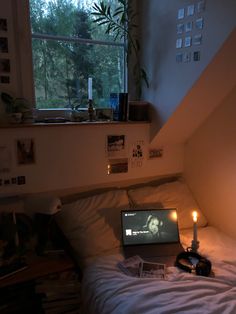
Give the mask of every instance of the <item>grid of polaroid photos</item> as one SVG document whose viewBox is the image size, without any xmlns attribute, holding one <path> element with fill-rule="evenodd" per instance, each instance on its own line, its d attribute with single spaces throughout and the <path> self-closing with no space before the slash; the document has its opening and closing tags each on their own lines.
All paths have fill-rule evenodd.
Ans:
<svg viewBox="0 0 236 314">
<path fill-rule="evenodd" d="M 7 19 L 0 16 L 0 85 L 5 84 L 9 84 L 10 82 L 10 65 L 9 50 L 8 25 L 8 21 Z"/>
<path fill-rule="evenodd" d="M 176 57 L 176 63 L 188 63 L 192 61 L 197 62 L 195 61 L 200 61 L 201 55 L 200 50 L 202 43 L 202 37 L 203 37 L 202 33 L 204 26 L 204 14 L 206 7 L 206 0 L 202 0 L 192 4 L 190 4 L 185 7 L 179 8 L 177 13 L 176 36 L 177 34 L 176 41 L 176 50 L 177 48 Z"/>
</svg>

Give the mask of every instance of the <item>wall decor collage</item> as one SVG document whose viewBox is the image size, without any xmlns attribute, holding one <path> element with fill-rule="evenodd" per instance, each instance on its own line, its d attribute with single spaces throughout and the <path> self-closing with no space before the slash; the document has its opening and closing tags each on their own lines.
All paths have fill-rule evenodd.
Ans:
<svg viewBox="0 0 236 314">
<path fill-rule="evenodd" d="M 32 138 L 20 138 L 15 140 L 15 147 L 16 161 L 18 166 L 21 165 L 28 165 L 35 164 L 36 160 L 35 147 L 35 140 Z M 7 173 L 11 171 L 12 169 L 12 151 L 9 145 L 2 145 L 1 143 L 0 148 L 0 174 L 3 173 Z"/>
<path fill-rule="evenodd" d="M 187 5 L 186 7 L 182 7 L 178 9 L 177 16 L 176 32 L 177 36 L 176 41 L 176 50 L 177 48 L 176 57 L 176 63 L 186 63 L 200 61 L 201 57 L 202 33 L 204 26 L 204 19 L 203 15 L 206 8 L 206 0 L 202 0 L 195 3 Z"/>
<path fill-rule="evenodd" d="M 0 16 L 0 85 L 3 84 L 10 84 L 10 73 L 11 71 L 9 53 L 9 42 L 8 25 L 8 21 L 7 19 Z"/>
<path fill-rule="evenodd" d="M 127 140 L 125 135 L 121 134 L 122 135 L 107 135 L 106 140 L 106 152 L 108 160 L 107 161 L 107 174 L 124 173 L 128 173 L 129 164 L 133 168 L 139 168 L 143 166 L 144 158 L 144 150 L 145 144 L 144 140 L 138 140 L 128 145 Z"/>
</svg>

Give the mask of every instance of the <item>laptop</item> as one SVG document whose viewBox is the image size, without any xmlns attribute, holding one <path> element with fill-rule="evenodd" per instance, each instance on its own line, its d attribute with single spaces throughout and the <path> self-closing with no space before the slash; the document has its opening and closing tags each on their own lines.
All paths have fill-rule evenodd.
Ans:
<svg viewBox="0 0 236 314">
<path fill-rule="evenodd" d="M 177 255 L 184 250 L 180 242 L 178 225 L 177 212 L 176 208 L 170 208 L 166 209 L 153 209 L 125 210 L 121 211 L 122 240 L 124 255 L 125 259 L 138 254 L 144 261 L 163 263 L 169 266 L 174 266 Z"/>
</svg>

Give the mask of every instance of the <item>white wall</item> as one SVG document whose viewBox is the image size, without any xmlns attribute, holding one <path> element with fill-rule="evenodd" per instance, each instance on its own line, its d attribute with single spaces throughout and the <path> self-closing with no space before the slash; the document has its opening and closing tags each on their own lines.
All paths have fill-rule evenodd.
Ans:
<svg viewBox="0 0 236 314">
<path fill-rule="evenodd" d="M 226 40 L 212 60 L 201 74 L 200 78 L 196 81 L 194 85 L 187 93 L 178 107 L 158 133 L 152 142 L 165 143 L 184 143 L 204 121 L 219 105 L 222 101 L 229 93 L 236 84 L 236 57 L 235 59 L 236 51 L 236 27 L 235 29 Z"/>
<path fill-rule="evenodd" d="M 63 189 L 86 188 L 102 185 L 115 183 L 118 185 L 124 181 L 129 180 L 140 180 L 168 174 L 172 174 L 182 172 L 183 168 L 183 146 L 180 145 L 176 146 L 164 147 L 164 152 L 163 157 L 152 160 L 148 159 L 149 139 L 149 123 L 127 124 L 97 124 L 85 124 L 54 126 L 55 125 L 43 126 L 29 126 L 14 128 L 0 128 L 0 153 L 3 146 L 8 148 L 11 158 L 11 168 L 9 173 L 0 173 L 0 179 L 6 179 L 26 175 L 26 185 L 22 185 L 0 186 L 0 196 L 51 191 Z M 107 135 L 126 135 L 127 158 L 129 158 L 129 168 L 127 173 L 107 175 L 107 170 L 108 158 L 106 152 L 106 141 Z M 33 138 L 35 142 L 36 163 L 29 165 L 18 165 L 16 155 L 16 139 Z M 131 160 L 133 147 L 138 141 L 143 141 L 143 152 L 144 156 L 141 166 L 132 166 Z"/>
<path fill-rule="evenodd" d="M 236 216 L 236 195 L 235 191 L 236 183 L 236 174 L 235 170 L 236 160 L 236 143 L 235 139 L 236 131 L 236 125 L 235 121 L 236 113 L 236 86 L 229 95 L 189 140 L 185 150 L 185 167 L 184 174 L 190 186 L 210 224 L 218 227 L 225 232 L 236 238 L 236 230 L 235 226 Z"/>
<path fill-rule="evenodd" d="M 175 43 L 178 36 L 184 39 L 185 35 L 177 36 L 176 29 L 177 23 L 182 23 L 182 20 L 177 20 L 177 13 L 180 8 L 187 8 L 187 6 L 193 4 L 197 5 L 199 1 L 189 0 L 144 0 L 139 2 L 142 27 L 141 28 L 141 44 L 143 56 L 143 62 L 150 79 L 150 88 L 145 90 L 144 97 L 147 100 L 153 105 L 153 122 L 151 132 L 153 138 L 179 105 L 181 104 L 182 100 L 198 79 L 202 72 L 212 59 L 228 36 L 236 26 L 236 0 L 205 0 L 206 7 L 204 12 L 194 15 L 194 20 L 199 17 L 204 17 L 204 26 L 202 31 L 198 31 L 194 28 L 190 35 L 193 36 L 198 33 L 202 33 L 202 44 L 198 46 L 192 45 L 190 48 L 176 49 Z M 176 63 L 176 52 L 193 52 L 200 49 L 201 58 L 199 62 Z M 192 17 L 184 18 L 184 23 L 192 19 Z"/>
</svg>

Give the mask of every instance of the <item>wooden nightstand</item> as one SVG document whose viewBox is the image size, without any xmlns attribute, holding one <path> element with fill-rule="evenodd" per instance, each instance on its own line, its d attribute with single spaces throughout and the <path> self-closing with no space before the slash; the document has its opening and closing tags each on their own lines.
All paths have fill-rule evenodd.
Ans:
<svg viewBox="0 0 236 314">
<path fill-rule="evenodd" d="M 50 310 L 54 305 L 56 306 L 55 300 L 61 299 L 60 294 L 52 289 L 54 284 L 58 286 L 62 283 L 61 276 L 63 279 L 63 285 L 66 286 L 66 282 L 70 282 L 70 287 L 72 282 L 71 279 L 73 276 L 73 284 L 76 288 L 77 293 L 78 291 L 79 283 L 75 265 L 72 259 L 67 254 L 58 254 L 55 256 L 50 255 L 42 256 L 27 256 L 26 260 L 28 267 L 6 278 L 0 280 L 0 293 L 1 297 L 0 306 L 0 313 L 46 313 L 45 308 L 50 307 Z M 50 287 L 50 294 L 54 295 L 53 300 L 47 298 L 48 292 L 48 287 Z M 66 298 L 66 288 L 64 289 L 64 301 Z M 78 303 L 80 299 L 78 292 Z M 45 286 L 44 282 L 47 282 L 47 286 Z M 64 274 L 67 274 L 67 280 Z"/>
</svg>

